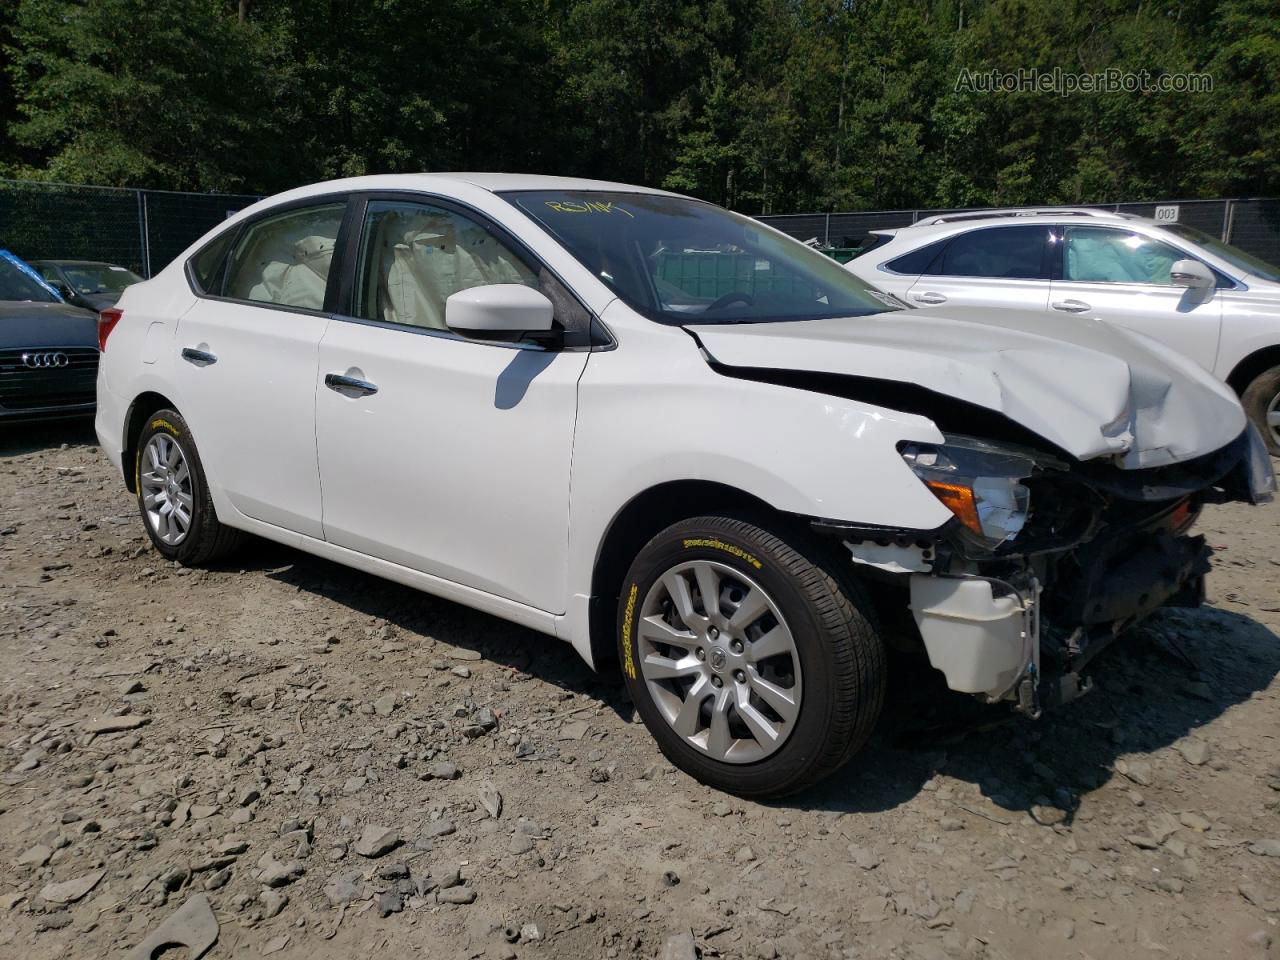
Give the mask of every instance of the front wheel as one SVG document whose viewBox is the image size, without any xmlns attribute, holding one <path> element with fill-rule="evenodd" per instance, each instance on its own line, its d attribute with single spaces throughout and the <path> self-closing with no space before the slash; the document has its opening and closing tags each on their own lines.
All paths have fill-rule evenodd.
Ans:
<svg viewBox="0 0 1280 960">
<path fill-rule="evenodd" d="M 1259 427 L 1271 455 L 1280 457 L 1280 364 L 1266 370 L 1253 379 L 1242 395 L 1241 402 L 1248 416 Z"/>
<path fill-rule="evenodd" d="M 184 419 L 174 410 L 162 409 L 149 416 L 138 439 L 135 469 L 135 487 L 139 508 L 145 527 L 154 547 L 167 558 L 189 566 L 205 564 L 228 554 L 240 544 L 243 534 L 219 522 L 209 492 L 202 464 L 189 428 Z"/>
<path fill-rule="evenodd" d="M 806 789 L 844 764 L 868 738 L 882 707 L 886 674 L 884 647 L 868 616 L 869 605 L 854 589 L 833 578 L 799 541 L 791 544 L 762 527 L 735 518 L 707 516 L 682 521 L 658 534 L 639 552 L 624 582 L 618 612 L 620 655 L 627 686 L 641 716 L 665 755 L 677 766 L 705 784 L 745 797 L 778 797 Z"/>
</svg>

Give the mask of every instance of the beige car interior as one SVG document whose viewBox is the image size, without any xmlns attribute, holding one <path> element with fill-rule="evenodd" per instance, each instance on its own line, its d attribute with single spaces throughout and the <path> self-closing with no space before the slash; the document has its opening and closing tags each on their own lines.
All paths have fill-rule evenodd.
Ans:
<svg viewBox="0 0 1280 960">
<path fill-rule="evenodd" d="M 288 213 L 255 225 L 242 240 L 234 258 L 226 292 L 227 297 L 292 306 L 312 310 L 323 310 L 326 285 L 338 233 L 345 207 L 339 204 Z"/>
<path fill-rule="evenodd" d="M 371 205 L 365 231 L 365 242 L 361 262 L 366 274 L 357 286 L 361 299 L 359 312 L 363 318 L 442 330 L 446 329 L 445 302 L 452 293 L 485 284 L 516 283 L 538 287 L 538 277 L 491 233 L 462 215 L 433 206 L 405 205 Z"/>
</svg>

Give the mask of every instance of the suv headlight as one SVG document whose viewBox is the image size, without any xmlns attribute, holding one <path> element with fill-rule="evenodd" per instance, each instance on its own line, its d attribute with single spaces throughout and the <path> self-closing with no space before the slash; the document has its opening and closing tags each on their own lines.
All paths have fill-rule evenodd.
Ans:
<svg viewBox="0 0 1280 960">
<path fill-rule="evenodd" d="M 946 443 L 940 445 L 913 443 L 902 444 L 899 452 L 912 470 L 938 498 L 972 532 L 993 548 L 1015 537 L 1025 525 L 1030 512 L 1030 489 L 1020 481 L 1034 473 L 1036 463 L 1030 456 L 970 438 L 948 436 Z"/>
</svg>

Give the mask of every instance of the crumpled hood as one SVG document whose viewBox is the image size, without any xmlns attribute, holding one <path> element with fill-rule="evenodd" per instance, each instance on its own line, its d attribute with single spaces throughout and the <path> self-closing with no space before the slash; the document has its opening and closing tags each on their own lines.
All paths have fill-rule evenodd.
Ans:
<svg viewBox="0 0 1280 960">
<path fill-rule="evenodd" d="M 908 383 L 1001 413 L 1081 460 L 1113 456 L 1124 469 L 1156 467 L 1210 453 L 1239 437 L 1247 420 L 1233 392 L 1191 361 L 1150 338 L 1095 320 L 1028 311 L 957 307 L 939 311 L 900 311 L 870 316 L 798 322 L 688 326 L 716 362 L 727 366 L 838 374 Z"/>
<path fill-rule="evenodd" d="M 83 346 L 97 347 L 97 315 L 90 311 L 62 303 L 2 301 L 0 305 L 0 349 Z"/>
</svg>

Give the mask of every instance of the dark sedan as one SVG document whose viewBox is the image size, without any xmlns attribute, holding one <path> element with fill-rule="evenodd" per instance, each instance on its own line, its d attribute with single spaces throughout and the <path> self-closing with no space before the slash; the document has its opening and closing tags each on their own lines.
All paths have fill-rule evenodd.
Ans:
<svg viewBox="0 0 1280 960">
<path fill-rule="evenodd" d="M 98 311 L 114 305 L 126 287 L 141 282 L 142 278 L 125 267 L 105 262 L 76 260 L 35 260 L 30 263 L 54 289 L 70 304 Z"/>
<path fill-rule="evenodd" d="M 72 417 L 91 415 L 95 409 L 96 379 L 99 356 L 96 313 L 64 303 L 25 263 L 6 251 L 0 250 L 0 422 Z"/>
</svg>

